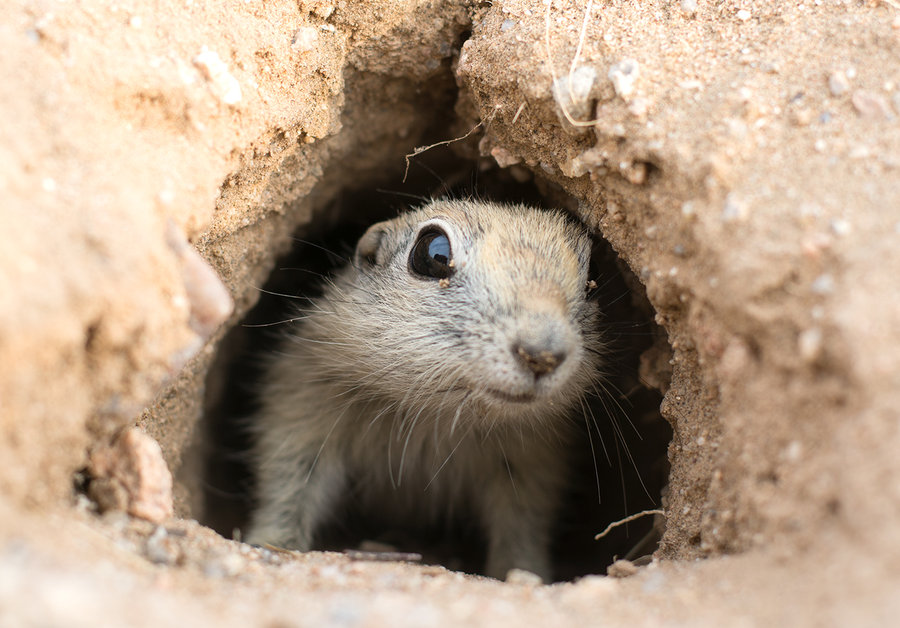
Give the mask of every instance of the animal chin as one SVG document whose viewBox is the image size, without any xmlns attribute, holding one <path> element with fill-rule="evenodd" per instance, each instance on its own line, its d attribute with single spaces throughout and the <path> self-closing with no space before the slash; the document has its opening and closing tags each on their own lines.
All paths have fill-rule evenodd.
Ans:
<svg viewBox="0 0 900 628">
<path fill-rule="evenodd" d="M 485 388 L 481 390 L 485 396 L 498 400 L 505 403 L 514 403 L 527 404 L 535 402 L 539 397 L 534 392 L 518 393 L 512 393 L 492 388 Z"/>
</svg>

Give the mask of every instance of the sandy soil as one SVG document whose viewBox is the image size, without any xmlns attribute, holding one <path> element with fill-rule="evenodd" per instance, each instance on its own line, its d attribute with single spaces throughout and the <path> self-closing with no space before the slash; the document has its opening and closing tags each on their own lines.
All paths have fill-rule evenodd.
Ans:
<svg viewBox="0 0 900 628">
<path fill-rule="evenodd" d="M 0 457 L 0 623 L 7 625 L 156 625 L 170 623 L 289 625 L 608 624 L 885 625 L 900 609 L 900 295 L 895 278 L 900 267 L 900 13 L 893 2 L 590 2 L 586 0 L 467 2 L 228 2 L 90 3 L 15 0 L 0 23 L 5 50 L 0 62 L 0 221 Z M 538 181 L 551 197 L 563 190 L 588 224 L 609 241 L 643 284 L 671 346 L 671 364 L 646 361 L 645 378 L 664 386 L 663 414 L 674 429 L 665 534 L 655 562 L 627 579 L 597 577 L 550 587 L 504 584 L 431 567 L 373 563 L 330 554 L 286 555 L 240 546 L 198 525 L 198 428 L 206 373 L 224 331 L 247 311 L 296 227 L 344 220 L 326 210 L 340 193 L 400 181 L 406 154 L 425 142 L 465 136 L 455 147 L 464 155 Z M 73 490 L 73 477 L 119 429 L 136 423 L 157 440 L 175 479 L 175 516 L 160 526 L 114 513 L 98 516 Z"/>
</svg>

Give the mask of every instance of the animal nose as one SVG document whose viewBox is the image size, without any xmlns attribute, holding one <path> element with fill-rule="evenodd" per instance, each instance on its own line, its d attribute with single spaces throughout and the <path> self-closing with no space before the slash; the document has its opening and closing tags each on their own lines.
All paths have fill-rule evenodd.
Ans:
<svg viewBox="0 0 900 628">
<path fill-rule="evenodd" d="M 544 347 L 540 347 L 523 343 L 519 343 L 513 346 L 513 351 L 520 363 L 533 373 L 537 378 L 551 373 L 560 366 L 566 358 L 566 352 L 561 350 Z"/>
</svg>

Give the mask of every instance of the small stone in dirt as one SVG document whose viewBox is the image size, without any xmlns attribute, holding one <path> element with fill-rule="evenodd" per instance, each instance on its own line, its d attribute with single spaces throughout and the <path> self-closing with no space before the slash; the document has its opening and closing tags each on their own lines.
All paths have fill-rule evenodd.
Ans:
<svg viewBox="0 0 900 628">
<path fill-rule="evenodd" d="M 213 554 L 203 561 L 200 566 L 204 574 L 209 577 L 219 578 L 235 576 L 243 570 L 245 566 L 245 560 L 238 553 L 224 552 L 218 552 Z"/>
<path fill-rule="evenodd" d="M 194 57 L 192 61 L 208 81 L 216 97 L 227 105 L 235 105 L 241 101 L 242 97 L 241 87 L 238 81 L 229 71 L 227 66 L 216 52 L 210 50 L 204 46 L 199 54 Z"/>
<path fill-rule="evenodd" d="M 153 439 L 136 428 L 130 428 L 116 437 L 112 443 L 98 448 L 92 452 L 89 467 L 92 478 L 89 489 L 90 497 L 95 500 L 102 511 L 112 510 L 125 511 L 134 516 L 158 523 L 173 515 L 172 478 L 159 446 Z"/>
<path fill-rule="evenodd" d="M 844 219 L 834 219 L 830 221 L 830 227 L 832 231 L 836 235 L 840 236 L 844 236 L 848 235 L 852 231 L 850 222 Z"/>
<path fill-rule="evenodd" d="M 644 98 L 634 98 L 628 106 L 629 113 L 630 113 L 637 118 L 642 119 L 646 118 L 651 105 L 651 100 Z"/>
<path fill-rule="evenodd" d="M 173 565 L 177 562 L 179 555 L 178 549 L 174 545 L 172 541 L 168 536 L 166 529 L 160 525 L 147 540 L 145 545 L 144 552 L 146 557 L 155 564 L 169 566 Z"/>
<path fill-rule="evenodd" d="M 856 90 L 851 97 L 851 102 L 858 113 L 863 117 L 876 120 L 892 119 L 893 115 L 887 98 L 880 94 L 864 90 Z"/>
<path fill-rule="evenodd" d="M 816 278 L 811 285 L 811 289 L 815 294 L 826 295 L 832 293 L 835 287 L 835 283 L 833 278 L 830 274 L 826 273 Z"/>
<path fill-rule="evenodd" d="M 296 30 L 292 38 L 291 48 L 297 52 L 304 53 L 314 50 L 319 37 L 318 30 L 311 26 L 305 26 Z"/>
<path fill-rule="evenodd" d="M 508 584 L 530 586 L 538 586 L 543 584 L 541 577 L 529 571 L 523 569 L 513 568 L 507 572 L 505 580 Z"/>
<path fill-rule="evenodd" d="M 636 81 L 639 75 L 640 67 L 637 61 L 629 58 L 621 61 L 613 65 L 609 70 L 608 77 L 613 84 L 614 89 L 617 95 L 624 99 L 626 99 L 633 94 Z"/>
<path fill-rule="evenodd" d="M 729 194 L 726 198 L 721 217 L 722 221 L 727 223 L 734 222 L 743 221 L 747 219 L 749 214 L 749 210 L 745 202 L 738 198 L 733 194 Z"/>
<path fill-rule="evenodd" d="M 687 14 L 692 15 L 697 12 L 698 6 L 697 0 L 681 0 L 680 5 L 682 11 Z"/>
<path fill-rule="evenodd" d="M 596 78 L 596 71 L 591 66 L 580 66 L 573 71 L 555 80 L 552 87 L 552 93 L 558 108 L 557 114 L 564 128 L 572 129 L 570 118 L 577 121 L 587 121 L 593 114 L 592 107 L 591 94 Z"/>
<path fill-rule="evenodd" d="M 507 168 L 513 165 L 520 163 L 521 161 L 520 157 L 508 150 L 502 147 L 495 147 L 491 149 L 490 154 L 501 168 Z"/>
<path fill-rule="evenodd" d="M 844 94 L 849 90 L 850 86 L 849 81 L 845 73 L 841 71 L 834 71 L 828 78 L 829 89 L 832 95 L 836 97 Z"/>
<path fill-rule="evenodd" d="M 816 363 L 823 353 L 823 335 L 821 329 L 814 327 L 803 331 L 799 336 L 798 343 L 798 348 L 801 359 L 808 364 Z"/>
<path fill-rule="evenodd" d="M 607 567 L 607 572 L 608 576 L 618 578 L 623 578 L 631 576 L 638 572 L 638 567 L 628 560 L 621 559 L 616 561 Z"/>
<path fill-rule="evenodd" d="M 233 310 L 231 295 L 214 270 L 192 246 L 174 223 L 170 221 L 167 228 L 166 241 L 180 263 L 185 292 L 190 306 L 190 317 L 188 323 L 192 330 L 204 341 L 226 320 Z"/>
</svg>

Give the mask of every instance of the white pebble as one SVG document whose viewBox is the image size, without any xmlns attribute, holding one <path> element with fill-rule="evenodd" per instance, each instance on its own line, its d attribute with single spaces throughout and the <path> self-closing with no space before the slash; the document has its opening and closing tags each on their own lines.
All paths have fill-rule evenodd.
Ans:
<svg viewBox="0 0 900 628">
<path fill-rule="evenodd" d="M 630 59 L 625 59 L 614 65 L 609 70 L 608 77 L 612 83 L 617 95 L 624 99 L 629 97 L 634 91 L 635 83 L 639 75 L 640 68 L 637 60 Z"/>
<path fill-rule="evenodd" d="M 555 80 L 552 87 L 553 96 L 559 108 L 557 112 L 559 119 L 565 125 L 571 119 L 585 121 L 591 118 L 593 113 L 591 106 L 590 95 L 596 79 L 596 71 L 591 66 L 580 66 L 573 71 Z"/>
<path fill-rule="evenodd" d="M 521 569 L 513 568 L 506 575 L 506 582 L 509 584 L 529 586 L 539 586 L 543 583 L 541 577 L 529 571 Z"/>
<path fill-rule="evenodd" d="M 216 96 L 226 105 L 235 105 L 241 100 L 242 96 L 240 85 L 236 78 L 230 74 L 226 65 L 216 52 L 210 50 L 204 46 L 199 54 L 193 58 L 193 62 L 203 74 L 210 83 Z"/>
<path fill-rule="evenodd" d="M 851 97 L 851 101 L 855 109 L 861 116 L 875 120 L 888 119 L 893 117 L 889 103 L 886 97 L 881 94 L 864 90 L 856 90 Z"/>
<path fill-rule="evenodd" d="M 564 103 L 570 107 L 574 107 L 587 101 L 596 78 L 596 71 L 591 66 L 580 66 L 570 73 L 556 80 L 554 84 L 554 96 L 558 104 L 563 105 Z"/>
<path fill-rule="evenodd" d="M 803 447 L 801 442 L 795 440 L 790 442 L 786 448 L 784 454 L 785 458 L 791 462 L 795 462 L 799 460 L 802 455 L 803 451 Z"/>
<path fill-rule="evenodd" d="M 851 225 L 848 220 L 842 219 L 833 219 L 830 224 L 831 229 L 836 235 L 840 236 L 844 236 L 849 234 L 851 230 Z"/>
<path fill-rule="evenodd" d="M 721 218 L 723 222 L 733 222 L 746 220 L 749 214 L 749 210 L 746 203 L 737 198 L 734 194 L 729 194 L 726 198 L 724 207 L 722 211 Z"/>
<path fill-rule="evenodd" d="M 811 285 L 811 290 L 817 294 L 824 295 L 832 293 L 835 287 L 835 283 L 833 278 L 830 274 L 826 273 L 816 278 Z"/>
<path fill-rule="evenodd" d="M 805 363 L 809 364 L 818 360 L 821 356 L 823 348 L 823 334 L 821 329 L 815 327 L 803 331 L 799 336 L 798 343 L 798 348 L 800 357 Z"/>
<path fill-rule="evenodd" d="M 294 50 L 300 52 L 308 52 L 314 49 L 318 40 L 319 34 L 318 30 L 311 26 L 305 26 L 296 30 L 292 38 L 291 47 Z"/>
<path fill-rule="evenodd" d="M 841 96 L 849 90 L 850 86 L 848 79 L 844 72 L 836 71 L 829 75 L 828 80 L 829 90 L 833 96 Z"/>
<path fill-rule="evenodd" d="M 737 13 L 737 15 L 738 19 L 742 21 L 746 21 L 750 19 L 751 18 L 751 14 L 749 10 L 744 9 L 740 9 Z"/>
</svg>

